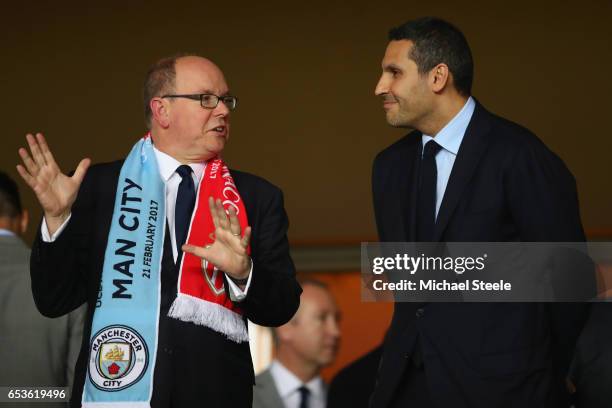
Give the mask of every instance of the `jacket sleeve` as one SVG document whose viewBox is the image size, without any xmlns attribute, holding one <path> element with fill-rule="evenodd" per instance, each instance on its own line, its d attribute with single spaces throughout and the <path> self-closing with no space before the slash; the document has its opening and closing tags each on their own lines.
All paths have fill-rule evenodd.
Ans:
<svg viewBox="0 0 612 408">
<path fill-rule="evenodd" d="M 580 219 L 576 185 L 574 178 L 561 159 L 537 141 L 525 145 L 517 153 L 506 185 L 511 214 L 519 230 L 520 240 L 524 242 L 569 242 L 580 243 L 585 241 L 585 237 Z M 573 303 L 552 302 L 547 304 L 555 363 L 559 373 L 567 374 L 577 340 L 588 316 L 590 304 L 577 302 Z M 588 262 L 585 263 L 573 256 L 573 265 L 583 265 L 576 268 L 563 267 L 561 279 L 570 280 L 584 288 L 585 292 L 595 293 L 594 275 L 589 271 Z M 554 264 L 570 265 L 566 259 L 557 259 Z"/>
<path fill-rule="evenodd" d="M 53 318 L 61 316 L 70 312 L 86 301 L 86 275 L 89 270 L 88 266 L 90 257 L 92 220 L 94 211 L 94 175 L 95 170 L 92 166 L 87 173 L 81 185 L 75 202 L 71 210 L 71 218 L 66 227 L 53 242 L 44 242 L 41 236 L 40 225 L 33 245 L 30 261 L 30 267 L 33 297 L 39 311 L 45 316 Z"/>
<path fill-rule="evenodd" d="M 258 230 L 254 230 L 251 241 L 253 265 L 253 274 L 250 288 L 246 297 L 240 304 L 244 311 L 247 318 L 257 324 L 265 326 L 280 326 L 290 320 L 298 309 L 301 289 L 295 277 L 295 268 L 289 252 L 289 245 L 287 237 L 288 219 L 284 208 L 282 192 L 275 187 L 268 204 L 263 207 L 259 216 L 261 218 Z"/>
</svg>

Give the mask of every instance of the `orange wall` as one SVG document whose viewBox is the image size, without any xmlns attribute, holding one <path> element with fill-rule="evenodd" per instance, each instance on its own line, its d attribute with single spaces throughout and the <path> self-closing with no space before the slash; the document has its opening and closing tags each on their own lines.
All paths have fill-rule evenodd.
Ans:
<svg viewBox="0 0 612 408">
<path fill-rule="evenodd" d="M 392 316 L 393 304 L 386 302 L 382 303 L 362 302 L 360 290 L 360 275 L 357 271 L 349 273 L 308 273 L 308 278 L 318 279 L 328 284 L 337 302 L 342 314 L 342 319 L 340 325 L 342 338 L 338 356 L 334 364 L 324 369 L 322 373 L 323 378 L 329 382 L 338 371 L 349 363 L 377 346 L 382 340 Z"/>
</svg>

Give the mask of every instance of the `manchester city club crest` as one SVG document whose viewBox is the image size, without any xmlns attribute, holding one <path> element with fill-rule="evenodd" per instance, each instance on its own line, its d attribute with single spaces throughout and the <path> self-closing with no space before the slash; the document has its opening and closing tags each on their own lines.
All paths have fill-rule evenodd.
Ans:
<svg viewBox="0 0 612 408">
<path fill-rule="evenodd" d="M 93 384 L 99 389 L 106 391 L 120 391 L 138 382 L 144 374 L 148 365 L 148 359 L 149 355 L 147 347 L 141 336 L 132 328 L 122 325 L 112 325 L 102 329 L 92 338 L 90 351 L 89 366 L 89 376 Z"/>
</svg>

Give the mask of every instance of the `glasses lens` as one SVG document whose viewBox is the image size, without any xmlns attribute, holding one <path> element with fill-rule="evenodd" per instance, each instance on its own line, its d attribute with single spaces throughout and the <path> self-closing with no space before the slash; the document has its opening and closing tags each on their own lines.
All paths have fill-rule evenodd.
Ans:
<svg viewBox="0 0 612 408">
<path fill-rule="evenodd" d="M 204 94 L 202 95 L 201 96 L 201 103 L 204 108 L 208 108 L 213 109 L 217 106 L 218 102 L 218 97 L 214 95 L 210 94 Z"/>
<path fill-rule="evenodd" d="M 225 96 L 221 98 L 223 102 L 228 108 L 228 109 L 233 110 L 236 108 L 237 102 L 237 98 L 233 96 Z"/>
</svg>

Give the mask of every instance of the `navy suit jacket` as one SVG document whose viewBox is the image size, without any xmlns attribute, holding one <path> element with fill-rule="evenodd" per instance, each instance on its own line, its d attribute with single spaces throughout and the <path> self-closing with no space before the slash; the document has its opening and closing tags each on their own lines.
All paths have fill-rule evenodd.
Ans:
<svg viewBox="0 0 612 408">
<path fill-rule="evenodd" d="M 379 370 L 377 385 L 371 400 L 372 407 L 387 407 L 401 383 L 404 370 L 418 341 L 422 352 L 429 391 L 435 406 L 470 407 L 568 407 L 568 397 L 564 382 L 577 338 L 588 314 L 588 308 L 585 304 L 491 303 L 401 303 L 397 302 Z M 477 103 L 454 164 L 436 222 L 434 242 L 489 242 L 520 241 L 573 242 L 586 240 L 580 219 L 574 178 L 561 160 L 527 129 L 490 113 Z M 373 165 L 372 184 L 375 214 L 380 242 L 416 242 L 416 199 L 422 143 L 420 134 L 416 130 L 378 154 Z"/>
</svg>

